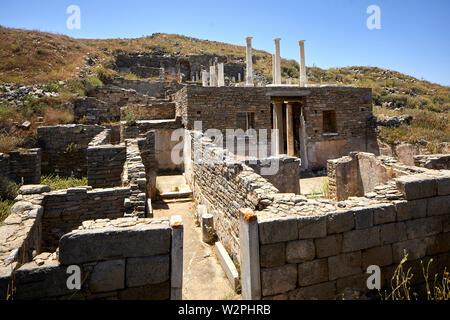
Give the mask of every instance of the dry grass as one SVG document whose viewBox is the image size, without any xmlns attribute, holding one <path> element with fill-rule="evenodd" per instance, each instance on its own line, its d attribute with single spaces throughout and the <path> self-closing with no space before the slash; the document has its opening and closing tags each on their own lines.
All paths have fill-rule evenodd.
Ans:
<svg viewBox="0 0 450 320">
<path fill-rule="evenodd" d="M 101 53 L 97 49 L 88 46 L 81 41 L 69 37 L 65 35 L 18 29 L 0 27 L 0 82 L 12 82 L 24 84 L 46 83 L 50 81 L 67 80 L 71 79 L 79 70 L 75 69 L 83 64 L 83 57 L 90 53 Z"/>
</svg>

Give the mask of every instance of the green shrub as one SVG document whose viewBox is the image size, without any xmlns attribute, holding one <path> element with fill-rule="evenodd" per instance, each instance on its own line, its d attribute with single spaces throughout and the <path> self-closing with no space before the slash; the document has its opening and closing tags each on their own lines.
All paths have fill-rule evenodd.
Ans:
<svg viewBox="0 0 450 320">
<path fill-rule="evenodd" d="M 83 186 L 87 186 L 88 182 L 86 177 L 81 178 L 81 179 L 70 177 L 61 177 L 57 175 L 51 174 L 47 175 L 45 175 L 41 177 L 41 184 L 44 185 L 50 186 L 51 190 L 53 191 L 57 190 L 61 190 L 69 188 Z"/>
</svg>

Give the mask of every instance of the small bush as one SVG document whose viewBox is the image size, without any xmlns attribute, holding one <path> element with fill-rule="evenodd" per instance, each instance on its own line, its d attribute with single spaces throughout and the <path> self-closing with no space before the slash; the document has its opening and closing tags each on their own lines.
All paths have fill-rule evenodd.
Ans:
<svg viewBox="0 0 450 320">
<path fill-rule="evenodd" d="M 2 224 L 5 219 L 9 216 L 10 212 L 10 210 L 14 202 L 15 201 L 9 200 L 1 200 L 0 198 L 0 225 Z"/>
</svg>

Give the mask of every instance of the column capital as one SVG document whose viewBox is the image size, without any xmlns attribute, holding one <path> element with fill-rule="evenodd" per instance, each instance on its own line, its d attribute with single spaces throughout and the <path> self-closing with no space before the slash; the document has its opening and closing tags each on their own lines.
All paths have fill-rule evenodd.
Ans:
<svg viewBox="0 0 450 320">
<path fill-rule="evenodd" d="M 307 40 L 298 40 L 299 44 L 301 44 L 305 42 Z"/>
<path fill-rule="evenodd" d="M 281 38 L 275 38 L 272 40 L 277 41 L 281 40 Z"/>
</svg>

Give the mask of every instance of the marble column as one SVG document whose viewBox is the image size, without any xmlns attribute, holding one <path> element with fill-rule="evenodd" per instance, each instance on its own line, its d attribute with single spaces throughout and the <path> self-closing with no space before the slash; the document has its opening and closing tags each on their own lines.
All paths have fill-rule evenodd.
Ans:
<svg viewBox="0 0 450 320">
<path fill-rule="evenodd" d="M 275 60 L 275 56 L 276 55 L 272 54 L 272 74 L 273 78 L 272 80 L 272 84 L 275 84 L 276 74 L 275 64 L 276 64 Z"/>
<path fill-rule="evenodd" d="M 286 108 L 286 124 L 287 144 L 287 155 L 289 156 L 293 156 L 295 155 L 294 148 L 294 133 L 293 112 L 293 104 L 288 102 L 287 101 Z"/>
<path fill-rule="evenodd" d="M 306 171 L 309 167 L 308 163 L 307 148 L 307 141 L 306 124 L 304 116 L 304 108 L 301 109 L 300 126 L 300 133 L 299 131 L 300 139 L 300 149 L 301 165 L 301 169 Z"/>
<path fill-rule="evenodd" d="M 217 86 L 217 82 L 215 66 L 210 66 L 210 85 L 211 87 L 215 87 Z"/>
<path fill-rule="evenodd" d="M 208 81 L 209 73 L 206 71 L 202 71 L 202 85 L 203 87 L 207 87 L 208 85 Z"/>
<path fill-rule="evenodd" d="M 253 79 L 252 57 L 252 45 L 251 43 L 252 37 L 247 37 L 246 40 L 247 47 L 246 48 L 246 86 L 254 86 Z"/>
<path fill-rule="evenodd" d="M 274 39 L 275 45 L 275 84 L 281 84 L 281 67 L 280 48 L 280 38 L 276 38 Z"/>
<path fill-rule="evenodd" d="M 284 152 L 284 147 L 283 126 L 283 102 L 281 101 L 275 101 L 274 104 L 274 129 L 277 129 L 276 137 L 277 137 L 275 142 L 276 144 L 275 151 L 276 149 L 277 154 L 283 154 Z"/>
<path fill-rule="evenodd" d="M 225 86 L 224 75 L 224 65 L 223 63 L 219 63 L 218 66 L 218 86 L 220 87 Z"/>
<path fill-rule="evenodd" d="M 305 55 L 304 48 L 304 44 L 305 40 L 299 40 L 300 61 L 300 79 L 299 79 L 301 88 L 302 87 L 305 87 L 307 82 L 306 74 Z"/>
</svg>

